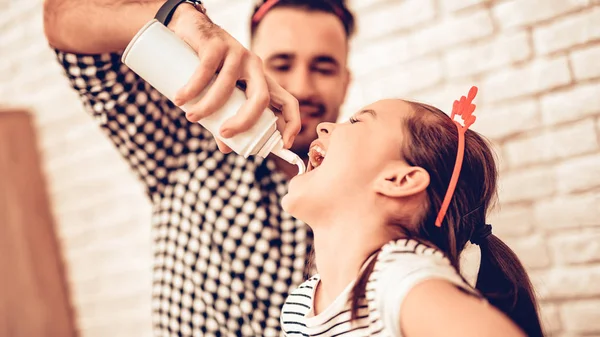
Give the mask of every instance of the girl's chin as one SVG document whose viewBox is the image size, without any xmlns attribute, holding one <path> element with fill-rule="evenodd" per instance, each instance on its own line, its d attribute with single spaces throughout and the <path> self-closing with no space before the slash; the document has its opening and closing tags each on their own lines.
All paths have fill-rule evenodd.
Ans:
<svg viewBox="0 0 600 337">
<path fill-rule="evenodd" d="M 307 211 L 309 211 L 313 207 L 307 201 L 308 197 L 302 195 L 301 191 L 302 185 L 294 186 L 299 189 L 295 190 L 291 183 L 287 194 L 285 194 L 281 200 L 281 206 L 283 210 L 295 218 L 300 220 L 305 221 L 305 216 Z"/>
<path fill-rule="evenodd" d="M 301 217 L 298 211 L 299 209 L 298 200 L 296 200 L 293 196 L 288 193 L 288 194 L 284 195 L 282 199 L 281 200 L 281 205 L 282 209 L 293 217 L 297 219 L 301 220 Z"/>
</svg>

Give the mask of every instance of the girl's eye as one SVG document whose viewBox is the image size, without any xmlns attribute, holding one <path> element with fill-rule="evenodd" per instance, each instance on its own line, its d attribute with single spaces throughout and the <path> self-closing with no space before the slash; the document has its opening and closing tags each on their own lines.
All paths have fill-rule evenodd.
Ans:
<svg viewBox="0 0 600 337">
<path fill-rule="evenodd" d="M 355 117 L 350 117 L 349 122 L 352 124 L 357 123 L 360 121 Z"/>
</svg>

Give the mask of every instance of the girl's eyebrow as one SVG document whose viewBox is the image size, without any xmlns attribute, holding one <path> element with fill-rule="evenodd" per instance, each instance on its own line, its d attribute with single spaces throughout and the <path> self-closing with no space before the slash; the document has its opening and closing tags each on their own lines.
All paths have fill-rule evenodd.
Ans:
<svg viewBox="0 0 600 337">
<path fill-rule="evenodd" d="M 359 115 L 366 114 L 370 114 L 375 118 L 377 118 L 377 114 L 375 110 L 370 109 L 366 109 L 361 111 L 357 114 Z"/>
</svg>

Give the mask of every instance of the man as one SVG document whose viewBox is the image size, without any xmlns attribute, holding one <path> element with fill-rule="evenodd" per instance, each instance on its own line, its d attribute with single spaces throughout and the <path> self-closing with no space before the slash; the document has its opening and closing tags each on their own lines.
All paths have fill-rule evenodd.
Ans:
<svg viewBox="0 0 600 337">
<path fill-rule="evenodd" d="M 268 0 L 257 4 L 252 21 L 252 53 L 208 19 L 202 7 L 188 1 L 177 5 L 167 26 L 198 52 L 201 65 L 188 84 L 179 91 L 175 103 L 180 106 L 200 93 L 212 75 L 218 70 L 217 80 L 206 96 L 185 114 L 120 62 L 120 54 L 137 31 L 154 16 L 165 1 L 110 1 L 46 0 L 44 10 L 46 35 L 88 111 L 94 116 L 145 184 L 154 207 L 153 221 L 154 249 L 153 320 L 156 336 L 277 336 L 280 332 L 280 309 L 289 291 L 303 280 L 303 271 L 312 240 L 308 227 L 280 209 L 280 199 L 285 194 L 288 179 L 296 173 L 295 167 L 276 159 L 244 158 L 228 151 L 226 147 L 195 122 L 222 107 L 238 80 L 246 81 L 248 102 L 220 133 L 225 137 L 246 130 L 268 104 L 281 108 L 283 135 L 288 147 L 305 157 L 319 122 L 336 120 L 350 79 L 347 63 L 348 41 L 353 31 L 353 17 L 342 1 Z M 298 102 L 288 94 L 293 94 L 300 103 L 301 126 L 298 120 Z"/>
</svg>

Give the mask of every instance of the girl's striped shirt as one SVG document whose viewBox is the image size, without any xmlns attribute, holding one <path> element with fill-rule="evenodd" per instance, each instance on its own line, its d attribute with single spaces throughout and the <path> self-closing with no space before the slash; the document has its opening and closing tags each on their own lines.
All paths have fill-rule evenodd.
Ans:
<svg viewBox="0 0 600 337">
<path fill-rule="evenodd" d="M 306 281 L 290 294 L 284 304 L 282 311 L 281 322 L 284 335 L 290 337 L 323 337 L 327 336 L 358 337 L 368 336 L 389 337 L 401 337 L 400 320 L 400 310 L 404 299 L 410 290 L 421 282 L 431 279 L 440 279 L 445 280 L 476 296 L 481 297 L 459 274 L 442 252 L 411 239 L 403 239 L 390 242 L 383 247 L 377 257 L 373 271 L 368 280 L 365 297 L 360 299 L 357 319 L 351 324 L 350 297 L 354 282 L 350 283 L 340 295 L 322 312 L 315 316 L 313 309 L 313 302 L 315 291 L 321 281 L 318 274 Z"/>
</svg>

